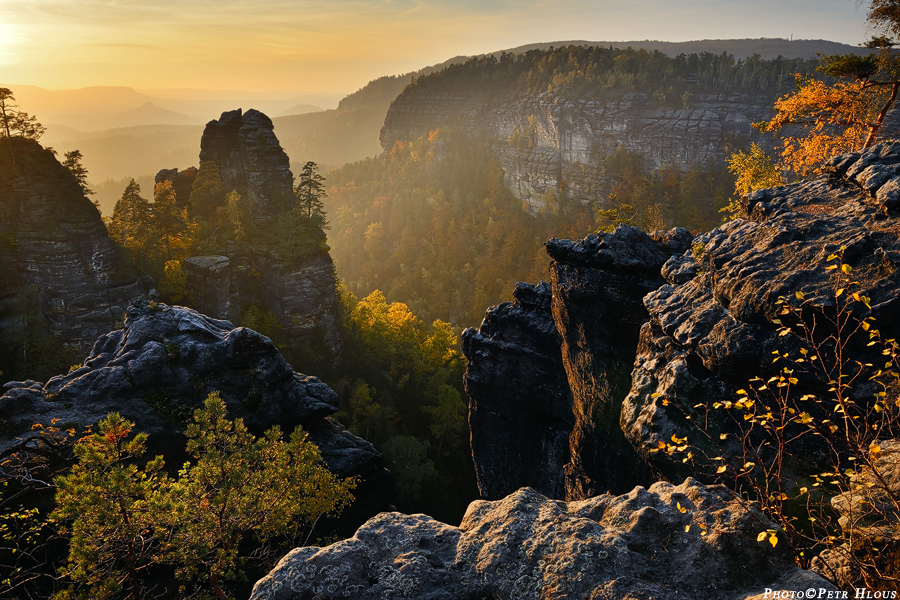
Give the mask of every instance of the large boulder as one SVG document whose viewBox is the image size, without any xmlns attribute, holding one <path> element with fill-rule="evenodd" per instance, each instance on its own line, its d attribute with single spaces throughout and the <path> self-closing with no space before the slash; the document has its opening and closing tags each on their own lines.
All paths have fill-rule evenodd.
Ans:
<svg viewBox="0 0 900 600">
<path fill-rule="evenodd" d="M 383 468 L 383 459 L 371 444 L 354 436 L 329 416 L 337 411 L 338 395 L 319 379 L 294 372 L 268 337 L 243 327 L 235 328 L 230 322 L 212 319 L 190 309 L 143 301 L 128 307 L 123 328 L 100 337 L 82 366 L 45 382 L 9 382 L 0 401 L 0 452 L 27 440 L 35 423 L 81 429 L 94 424 L 112 410 L 137 423 L 137 428 L 150 434 L 149 451 L 179 458 L 178 449 L 184 447 L 183 425 L 211 391 L 218 391 L 227 405 L 230 418 L 240 417 L 257 434 L 276 424 L 287 430 L 300 424 L 319 447 L 326 464 L 340 477 L 361 477 L 354 509 L 367 517 L 387 506 L 390 494 L 389 473 Z"/>
<path fill-rule="evenodd" d="M 264 578 L 256 583 L 250 600 L 299 600 L 351 598 L 358 600 L 392 600 L 411 597 L 419 600 L 544 599 L 590 598 L 607 600 L 704 598 L 711 600 L 744 600 L 772 598 L 774 592 L 795 592 L 810 589 L 834 592 L 835 588 L 820 576 L 797 568 L 785 543 L 772 547 L 767 540 L 757 541 L 758 532 L 776 528 L 765 517 L 721 486 L 706 487 L 688 478 L 681 486 L 661 482 L 620 496 L 605 494 L 586 500 L 566 503 L 549 499 L 526 487 L 497 502 L 479 501 L 472 503 L 458 528 L 425 516 L 383 513 L 364 524 L 353 537 L 324 548 L 310 547 L 294 549 Z"/>
<path fill-rule="evenodd" d="M 803 318 L 817 326 L 815 336 L 820 342 L 834 331 L 816 310 L 833 311 L 837 284 L 835 253 L 853 270 L 845 283 L 861 296 L 869 297 L 871 308 L 856 304 L 857 317 L 872 317 L 886 339 L 900 335 L 900 245 L 898 216 L 895 209 L 900 198 L 900 143 L 884 143 L 861 153 L 836 157 L 830 164 L 830 174 L 813 181 L 756 192 L 744 201 L 747 218 L 735 220 L 696 238 L 692 249 L 670 259 L 662 269 L 669 281 L 643 298 L 650 319 L 641 327 L 630 391 L 622 406 L 621 427 L 635 448 L 658 468 L 673 477 L 684 473 L 682 462 L 652 451 L 676 436 L 698 439 L 696 426 L 686 419 L 706 418 L 706 407 L 729 400 L 756 375 L 768 380 L 781 366 L 772 364 L 773 353 L 798 355 L 798 340 L 782 334 L 782 298 L 797 305 L 804 303 Z M 829 398 L 827 378 L 821 382 L 797 369 L 795 375 L 805 392 Z M 863 357 L 868 336 L 863 335 L 844 349 L 847 359 L 871 362 Z M 848 392 L 855 401 L 869 402 L 873 391 L 863 378 Z M 721 418 L 713 414 L 709 422 L 712 429 L 720 427 Z"/>
</svg>

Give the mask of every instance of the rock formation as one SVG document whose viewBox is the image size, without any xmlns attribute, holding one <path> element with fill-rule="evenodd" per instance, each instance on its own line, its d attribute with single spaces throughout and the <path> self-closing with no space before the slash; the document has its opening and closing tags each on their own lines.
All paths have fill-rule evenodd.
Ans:
<svg viewBox="0 0 900 600">
<path fill-rule="evenodd" d="M 470 397 L 469 424 L 478 485 L 482 498 L 499 499 L 527 485 L 550 497 L 565 498 L 564 466 L 570 462 L 569 437 L 573 426 L 572 397 L 560 353 L 561 339 L 555 328 L 550 310 L 550 286 L 545 281 L 536 286 L 518 284 L 513 294 L 515 300 L 490 309 L 478 330 L 470 328 L 463 332 L 463 351 L 469 361 L 464 383 Z"/>
<path fill-rule="evenodd" d="M 630 375 L 638 340 L 637 331 L 648 316 L 641 301 L 644 295 L 664 283 L 658 271 L 672 252 L 682 253 L 693 238 L 687 230 L 677 229 L 655 241 L 636 228 L 623 226 L 601 238 L 593 234 L 578 242 L 552 239 L 546 244 L 551 260 L 550 270 L 553 287 L 553 317 L 562 339 L 562 358 L 574 397 L 573 408 L 577 423 L 570 438 L 571 464 L 566 467 L 566 499 L 584 499 L 606 491 L 621 492 L 651 479 L 651 475 L 622 434 L 618 421 L 622 401 L 630 387 Z"/>
<path fill-rule="evenodd" d="M 222 113 L 219 119 L 208 122 L 201 139 L 200 162 L 211 161 L 215 162 L 227 190 L 236 190 L 264 212 L 272 210 L 280 199 L 292 197 L 293 176 L 290 170 L 290 161 L 276 138 L 272 122 L 264 113 L 251 109 L 244 113 L 238 109 Z"/>
<path fill-rule="evenodd" d="M 727 135 L 743 135 L 767 148 L 773 142 L 752 128 L 751 124 L 771 117 L 772 96 L 741 93 L 698 94 L 690 101 L 690 108 L 668 108 L 655 105 L 645 94 L 636 93 L 605 102 L 588 97 L 575 98 L 548 92 L 521 98 L 514 89 L 493 92 L 471 87 L 449 91 L 420 84 L 408 87 L 390 106 L 381 135 L 382 148 L 389 151 L 397 140 L 408 141 L 438 127 L 453 124 L 464 129 L 475 139 L 489 141 L 494 155 L 504 168 L 506 186 L 535 213 L 543 207 L 543 198 L 549 191 L 559 196 L 564 186 L 567 198 L 584 201 L 605 198 L 611 188 L 596 160 L 596 152 L 622 148 L 642 154 L 652 169 L 674 164 L 685 170 L 705 160 L 724 158 L 723 143 Z M 516 132 L 528 132 L 530 143 L 518 145 L 509 141 Z"/>
<path fill-rule="evenodd" d="M 708 407 L 729 400 L 755 376 L 773 376 L 772 352 L 797 352 L 797 342 L 781 333 L 781 298 L 797 299 L 799 294 L 809 306 L 834 307 L 836 278 L 827 257 L 837 252 L 852 270 L 853 292 L 870 299 L 866 311 L 886 339 L 897 338 L 900 331 L 898 312 L 900 281 L 900 240 L 897 210 L 900 204 L 900 143 L 892 142 L 832 159 L 827 174 L 814 181 L 757 192 L 745 199 L 745 217 L 693 238 L 684 230 L 651 237 L 627 228 L 576 242 L 552 240 L 546 244 L 552 259 L 550 295 L 555 328 L 562 340 L 561 353 L 573 399 L 575 422 L 571 435 L 565 499 L 577 499 L 600 492 L 630 476 L 647 485 L 653 479 L 650 471 L 634 465 L 637 454 L 655 471 L 674 479 L 707 467 L 685 463 L 655 450 L 675 437 L 697 439 L 697 427 L 686 419 L 707 419 L 711 429 L 727 428 Z M 544 322 L 533 320 L 531 335 L 518 321 L 491 325 L 490 338 L 515 341 L 488 354 L 472 343 L 466 344 L 469 376 L 506 368 L 506 361 L 551 337 Z M 524 407 L 553 402 L 544 412 L 563 409 L 565 397 L 522 389 L 513 401 Z M 472 438 L 477 469 L 493 468 L 493 458 L 477 450 L 476 439 L 506 439 L 488 424 Z M 522 472 L 541 470 L 541 465 L 521 465 L 507 473 L 506 487 L 532 483 Z M 806 392 L 826 394 L 828 385 L 798 371 L 798 383 Z M 472 421 L 489 394 L 477 385 L 470 385 Z M 873 388 L 859 382 L 850 392 L 853 399 L 868 403 Z M 861 358 L 868 337 L 847 348 Z M 630 447 L 614 441 L 627 439 L 636 454 L 623 461 Z M 491 448 L 496 455 L 519 449 L 515 443 L 509 448 Z M 557 461 L 545 459 L 544 468 L 556 473 Z M 491 310 L 485 323 L 495 322 L 499 309 Z M 467 339 L 481 339 L 470 332 Z"/>
<path fill-rule="evenodd" d="M 193 184 L 196 178 L 198 171 L 197 167 L 189 167 L 180 171 L 176 168 L 159 170 L 154 179 L 154 184 L 158 184 L 163 181 L 166 180 L 171 182 L 176 196 L 176 201 L 180 207 L 184 207 L 188 206 Z"/>
<path fill-rule="evenodd" d="M 277 315 L 282 325 L 294 339 L 303 340 L 319 336 L 335 357 L 341 353 L 334 309 L 335 281 L 333 264 L 326 245 L 324 232 L 318 230 L 321 240 L 316 240 L 314 251 L 302 256 L 288 256 L 281 250 L 249 240 L 241 244 L 231 243 L 217 250 L 217 256 L 190 257 L 184 265 L 188 275 L 188 289 L 201 312 L 239 321 L 242 304 L 260 303 Z M 274 134 L 272 121 L 258 110 L 224 112 L 219 119 L 208 122 L 201 139 L 200 162 L 215 162 L 226 191 L 236 190 L 251 202 L 251 218 L 260 221 L 275 214 L 293 201 L 293 179 L 288 158 Z M 156 179 L 168 178 L 177 183 L 172 170 L 162 170 Z"/>
<path fill-rule="evenodd" d="M 610 600 L 704 598 L 711 600 L 756 600 L 772 597 L 772 591 L 835 590 L 825 579 L 796 567 L 785 543 L 772 548 L 767 541 L 757 541 L 758 532 L 775 526 L 759 513 L 734 500 L 732 494 L 720 486 L 706 487 L 690 479 L 678 486 L 660 482 L 647 489 L 638 487 L 624 496 L 601 495 L 587 500 L 567 503 L 550 500 L 526 487 L 497 502 L 473 501 L 458 528 L 436 521 L 428 516 L 383 513 L 368 521 L 353 537 L 324 548 L 312 547 L 294 549 L 264 578 L 256 583 L 250 600 L 287 600 L 352 598 L 356 600 L 390 600 L 413 597 L 419 600 L 542 599 L 601 598 Z"/>
<path fill-rule="evenodd" d="M 240 417 L 257 434 L 276 423 L 286 430 L 301 424 L 319 448 L 326 463 L 340 477 L 359 476 L 363 481 L 354 494 L 360 499 L 351 510 L 364 518 L 386 507 L 390 496 L 389 474 L 383 467 L 382 457 L 371 444 L 354 436 L 328 416 L 337 411 L 337 394 L 316 378 L 294 372 L 269 339 L 247 328 L 236 328 L 229 322 L 209 318 L 192 310 L 141 301 L 127 309 L 124 328 L 101 336 L 81 367 L 45 382 L 9 382 L 0 401 L 0 452 L 27 438 L 34 422 L 49 425 L 53 418 L 67 427 L 81 428 L 94 424 L 111 411 L 118 412 L 149 434 L 149 452 L 169 454 L 184 446 L 183 425 L 211 390 L 220 392 L 232 418 Z"/>
<path fill-rule="evenodd" d="M 10 347 L 22 337 L 21 311 L 15 308 L 15 291 L 29 285 L 38 291 L 37 302 L 53 336 L 76 352 L 86 352 L 97 337 L 112 330 L 130 302 L 143 296 L 152 286 L 152 281 L 140 281 L 108 236 L 97 209 L 84 195 L 77 181 L 49 150 L 45 150 L 36 141 L 20 138 L 0 138 L 0 293 L 0 331 Z"/>
</svg>

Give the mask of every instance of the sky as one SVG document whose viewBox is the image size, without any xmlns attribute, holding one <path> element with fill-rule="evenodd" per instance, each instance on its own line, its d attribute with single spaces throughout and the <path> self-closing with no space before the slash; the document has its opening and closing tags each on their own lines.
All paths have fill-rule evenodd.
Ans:
<svg viewBox="0 0 900 600">
<path fill-rule="evenodd" d="M 198 89 L 315 92 L 352 92 L 381 75 L 398 75 L 436 64 L 458 55 L 473 55 L 532 43 L 571 40 L 612 41 L 637 40 L 683 41 L 716 38 L 761 38 L 823 39 L 857 45 L 866 39 L 865 9 L 851 0 L 283 0 L 0 0 L 0 81 L 60 90 L 99 85 L 119 85 L 145 90 L 181 88 Z"/>
</svg>

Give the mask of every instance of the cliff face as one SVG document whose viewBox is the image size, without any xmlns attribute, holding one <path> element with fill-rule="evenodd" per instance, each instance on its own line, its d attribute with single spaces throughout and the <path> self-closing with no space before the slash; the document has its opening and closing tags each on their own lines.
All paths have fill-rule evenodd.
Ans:
<svg viewBox="0 0 900 600">
<path fill-rule="evenodd" d="M 335 276 L 331 257 L 325 249 L 320 249 L 302 257 L 286 256 L 280 251 L 251 241 L 243 244 L 232 244 L 222 249 L 223 257 L 192 257 L 187 260 L 188 286 L 201 309 L 218 318 L 239 319 L 241 305 L 262 298 L 267 308 L 274 311 L 291 336 L 302 339 L 309 338 L 318 332 L 336 357 L 340 352 L 340 342 L 335 321 Z M 226 191 L 236 190 L 251 201 L 251 218 L 259 220 L 272 216 L 274 211 L 293 198 L 293 179 L 288 158 L 274 134 L 271 120 L 265 115 L 252 109 L 244 113 L 239 109 L 223 113 L 221 117 L 208 123 L 201 139 L 200 161 L 215 161 Z M 158 177 L 168 177 L 171 171 L 161 171 Z"/>
<path fill-rule="evenodd" d="M 45 318 L 51 334 L 63 344 L 77 351 L 86 352 L 97 337 L 112 330 L 132 301 L 143 296 L 146 291 L 107 235 L 98 211 L 84 195 L 75 179 L 50 151 L 44 149 L 35 141 L 18 138 L 0 139 L 0 222 L 2 277 L 0 284 L 0 329 L 5 340 L 21 339 L 21 310 L 15 306 L 15 291 L 29 285 L 38 290 L 37 305 Z"/>
<path fill-rule="evenodd" d="M 650 168 L 674 164 L 684 169 L 705 160 L 724 158 L 723 143 L 728 135 L 742 134 L 764 146 L 772 145 L 771 139 L 762 137 L 751 125 L 771 116 L 771 96 L 740 93 L 698 94 L 689 101 L 688 108 L 675 109 L 656 106 L 644 93 L 629 94 L 618 100 L 601 103 L 589 97 L 572 99 L 550 92 L 512 100 L 478 91 L 445 92 L 429 90 L 427 86 L 412 86 L 404 91 L 390 107 L 381 134 L 382 147 L 388 151 L 395 143 L 420 136 L 437 127 L 453 124 L 464 128 L 473 138 L 488 142 L 504 170 L 506 186 L 535 212 L 544 206 L 544 196 L 549 192 L 582 202 L 606 197 L 610 185 L 597 162 L 597 155 L 621 147 L 644 155 Z M 521 137 L 514 141 L 516 131 Z"/>
<path fill-rule="evenodd" d="M 490 309 L 478 330 L 470 328 L 463 332 L 463 351 L 469 360 L 464 382 L 471 400 L 469 408 L 469 425 L 478 486 L 483 498 L 501 499 L 524 485 L 550 497 L 561 498 L 565 495 L 564 467 L 570 462 L 569 437 L 575 422 L 572 410 L 572 397 L 560 353 L 561 339 L 554 325 L 550 308 L 551 292 L 549 284 L 543 282 L 538 285 L 518 284 L 514 292 L 515 300 Z"/>
<path fill-rule="evenodd" d="M 716 470 L 698 460 L 691 466 L 656 449 L 677 437 L 703 443 L 690 419 L 706 421 L 712 431 L 730 431 L 726 417 L 712 404 L 732 400 L 752 377 L 777 375 L 779 366 L 771 364 L 773 353 L 799 355 L 797 339 L 784 335 L 781 298 L 806 303 L 803 315 L 811 321 L 820 310 L 816 335 L 825 339 L 829 333 L 826 317 L 836 304 L 836 253 L 847 266 L 849 291 L 870 299 L 863 316 L 872 317 L 885 340 L 900 336 L 900 271 L 896 266 L 900 261 L 900 143 L 882 143 L 866 151 L 837 157 L 829 165 L 829 174 L 814 181 L 757 192 L 746 199 L 746 216 L 695 238 L 682 229 L 652 238 L 629 227 L 575 242 L 552 240 L 546 245 L 551 258 L 551 303 L 555 329 L 562 341 L 560 353 L 573 399 L 574 426 L 569 437 L 570 464 L 566 466 L 566 499 L 579 499 L 635 481 L 648 485 L 656 471 L 672 479 L 699 472 L 714 474 Z M 503 322 L 491 326 L 491 338 L 512 340 L 507 346 L 487 354 L 473 344 L 464 345 L 469 362 L 467 377 L 501 368 L 511 381 L 539 371 L 523 362 L 519 371 L 507 367 L 509 360 L 553 336 L 543 321 L 530 326 Z M 519 407 L 549 401 L 562 411 L 562 397 L 545 394 L 537 384 L 517 391 Z M 828 397 L 828 385 L 799 369 L 795 375 L 804 392 Z M 847 360 L 865 362 L 867 336 L 845 347 Z M 470 413 L 475 417 L 490 393 L 470 383 Z M 848 392 L 859 403 L 872 401 L 872 386 L 858 383 Z M 485 439 L 505 439 L 491 424 L 478 433 Z M 491 457 L 478 452 L 473 425 L 474 461 L 491 465 Z M 531 484 L 527 476 L 514 481 L 511 476 L 525 470 L 519 465 L 503 485 Z M 492 309 L 481 328 L 496 322 L 500 309 Z M 811 440 L 801 454 L 816 455 L 818 446 Z M 556 473 L 558 463 L 548 459 L 542 467 Z M 548 365 L 559 364 L 547 345 Z M 502 455 L 506 448 L 492 448 L 492 454 Z"/>
<path fill-rule="evenodd" d="M 211 161 L 216 163 L 227 190 L 237 190 L 263 212 L 271 210 L 273 202 L 280 197 L 291 197 L 293 176 L 290 170 L 290 161 L 275 136 L 273 123 L 265 114 L 252 109 L 244 113 L 238 109 L 223 113 L 219 119 L 208 122 L 201 138 L 200 162 Z"/>
</svg>

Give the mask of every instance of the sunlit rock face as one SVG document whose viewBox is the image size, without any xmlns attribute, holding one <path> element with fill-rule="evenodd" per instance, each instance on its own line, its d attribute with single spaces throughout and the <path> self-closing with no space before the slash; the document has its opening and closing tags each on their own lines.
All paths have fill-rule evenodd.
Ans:
<svg viewBox="0 0 900 600">
<path fill-rule="evenodd" d="M 758 532 L 776 526 L 720 486 L 706 487 L 690 478 L 678 486 L 662 482 L 618 496 L 604 494 L 587 500 L 567 503 L 548 499 L 529 488 L 521 489 L 501 500 L 472 502 L 458 528 L 426 516 L 384 512 L 363 525 L 352 538 L 324 547 L 297 548 L 283 558 L 267 576 L 256 583 L 250 600 L 300 600 L 325 599 L 390 600 L 413 597 L 420 600 L 539 599 L 603 598 L 608 600 L 705 598 L 712 600 L 745 600 L 771 598 L 773 591 L 817 589 L 832 591 L 836 588 L 818 575 L 797 568 L 786 543 L 773 547 L 766 541 L 756 542 Z"/>
<path fill-rule="evenodd" d="M 441 126 L 450 125 L 461 127 L 474 138 L 488 143 L 505 171 L 505 185 L 535 213 L 544 207 L 550 195 L 583 202 L 606 198 L 611 184 L 603 175 L 597 158 L 619 147 L 642 154 L 649 168 L 675 165 L 684 170 L 709 159 L 721 160 L 726 156 L 723 144 L 728 136 L 741 135 L 768 147 L 773 142 L 752 128 L 752 123 L 771 117 L 771 96 L 740 93 L 698 94 L 691 98 L 687 108 L 659 107 L 643 93 L 626 94 L 619 100 L 600 101 L 587 97 L 574 99 L 549 92 L 511 100 L 506 95 L 474 90 L 431 90 L 427 84 L 408 87 L 390 107 L 381 136 L 382 147 L 389 151 L 395 142 L 413 139 Z M 527 132 L 527 140 L 514 142 L 516 132 Z"/>
<path fill-rule="evenodd" d="M 97 209 L 83 193 L 76 180 L 51 152 L 34 141 L 21 138 L 0 138 L 0 331 L 6 340 L 21 339 L 21 307 L 16 307 L 17 293 L 20 301 L 36 301 L 52 336 L 75 351 L 87 352 L 97 337 L 114 329 L 129 303 L 144 296 L 153 281 L 141 281 L 129 267 L 127 260 L 108 236 Z M 26 286 L 36 291 L 36 296 L 23 300 L 22 291 Z"/>
</svg>

